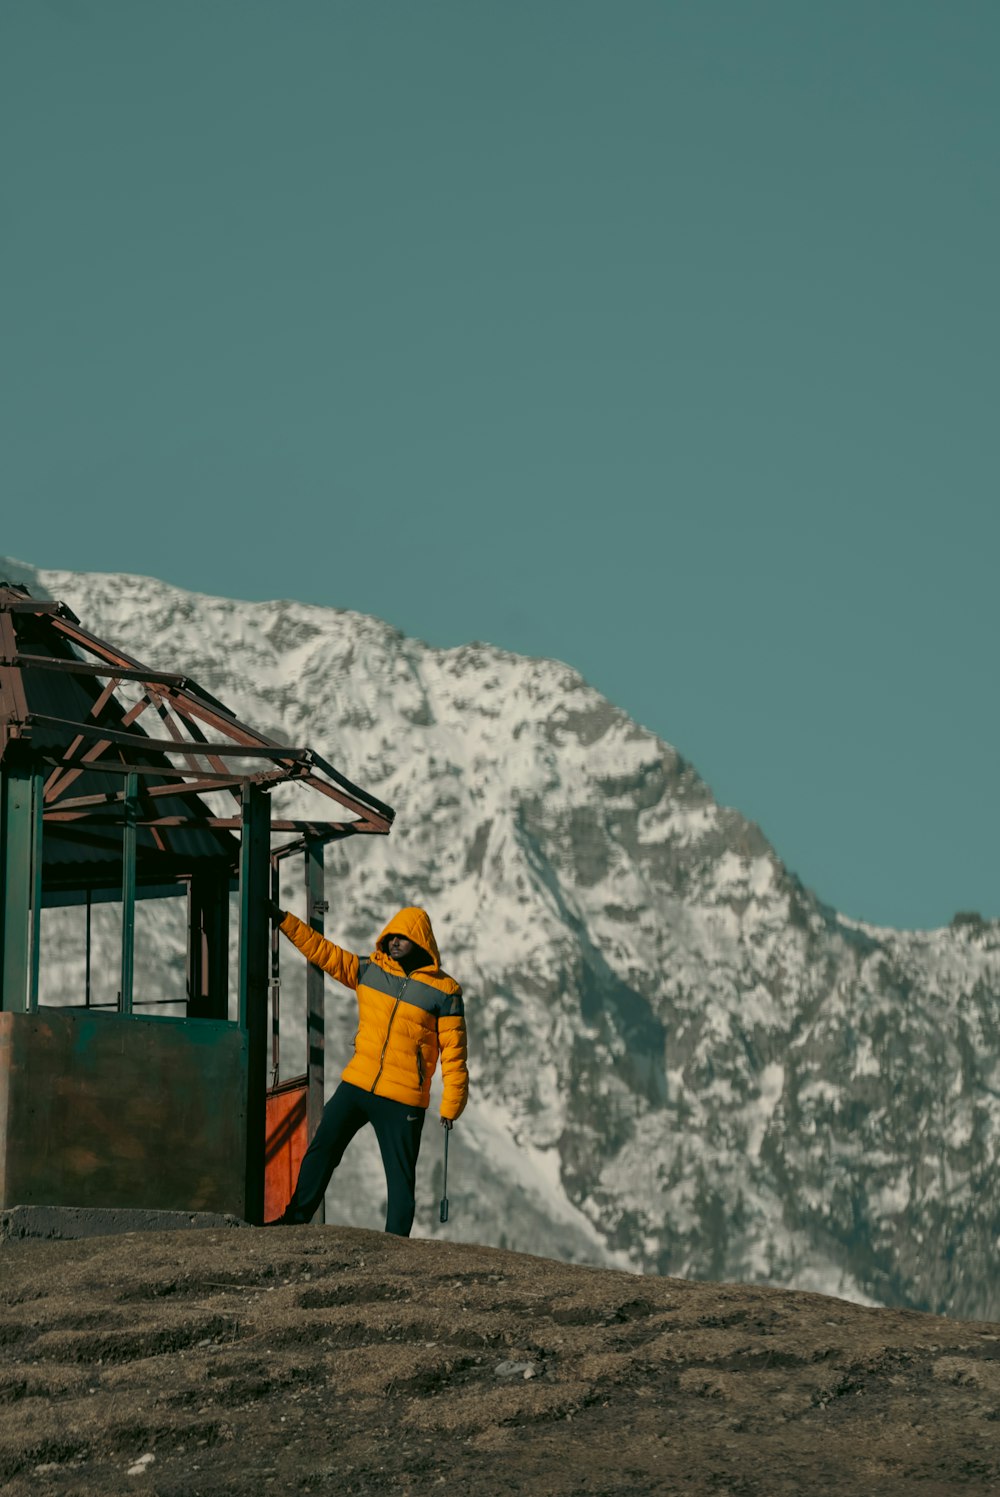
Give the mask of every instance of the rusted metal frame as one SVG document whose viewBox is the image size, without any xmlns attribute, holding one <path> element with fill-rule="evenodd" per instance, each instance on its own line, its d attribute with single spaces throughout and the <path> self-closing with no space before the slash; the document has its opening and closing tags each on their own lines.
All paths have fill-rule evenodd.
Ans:
<svg viewBox="0 0 1000 1497">
<path fill-rule="evenodd" d="M 303 775 L 303 782 L 357 814 L 366 818 L 385 819 L 384 830 L 388 831 L 394 817 L 392 809 L 380 802 L 342 775 L 311 749 L 303 750 L 300 757 L 326 774 L 334 781 L 336 785 L 329 785 L 312 774 Z M 194 716 L 229 733 L 238 741 L 261 746 L 279 747 L 234 718 L 222 723 L 199 703 L 188 700 L 187 705 Z M 286 756 L 291 757 L 291 750 L 286 750 Z"/>
<path fill-rule="evenodd" d="M 199 721 L 192 715 L 180 711 L 181 703 L 174 692 L 167 692 L 167 696 L 176 714 L 182 717 L 188 732 L 196 742 L 207 745 L 208 741 Z M 241 785 L 219 785 L 220 790 L 229 794 L 239 807 L 242 802 L 243 790 Z M 206 752 L 204 756 L 220 773 L 224 767 L 221 759 Z"/>
<path fill-rule="evenodd" d="M 62 618 L 55 618 L 54 625 L 69 638 L 98 657 L 110 663 L 119 665 L 126 669 L 136 671 L 140 680 L 155 681 L 162 679 L 162 675 L 120 650 L 113 648 L 81 626 L 75 615 L 71 615 L 72 627 Z M 182 690 L 201 699 L 212 708 L 220 712 L 226 721 L 232 717 L 227 707 L 190 677 L 184 677 Z"/>
<path fill-rule="evenodd" d="M 185 740 L 179 727 L 169 709 L 168 700 L 164 700 L 164 695 L 147 685 L 146 695 L 173 739 L 181 746 L 179 757 L 183 758 L 193 773 L 200 774 L 204 772 L 203 766 L 198 759 L 206 759 L 218 773 L 224 767 L 218 756 L 212 757 L 206 754 L 198 755 L 189 748 L 191 740 Z"/>
<path fill-rule="evenodd" d="M 392 820 L 386 821 L 379 812 L 372 810 L 367 803 L 360 801 L 319 779 L 315 774 L 309 773 L 301 776 L 300 782 L 316 790 L 357 815 L 360 819 L 377 824 L 381 831 L 388 833 Z"/>
<path fill-rule="evenodd" d="M 110 731 L 95 724 L 93 729 L 69 722 L 63 725 L 77 729 L 77 734 L 64 761 L 74 766 L 67 769 L 50 793 L 52 799 L 56 799 L 89 767 L 93 767 L 94 763 L 107 748 L 112 746 L 112 740 L 106 736 Z M 149 702 L 144 697 L 124 714 L 122 721 L 128 726 L 148 708 Z M 75 756 L 77 747 L 82 746 L 82 739 L 96 734 L 104 735 L 77 760 Z M 40 725 L 63 723 L 58 719 L 48 719 L 40 715 L 31 715 Z M 139 742 L 135 735 L 117 735 L 127 743 Z"/>
<path fill-rule="evenodd" d="M 230 789 L 236 800 L 240 801 L 240 791 L 235 788 L 231 772 L 227 770 L 222 755 L 208 751 L 207 741 L 199 725 L 185 716 L 184 723 L 192 737 L 185 740 L 177 721 L 176 694 L 168 691 L 162 693 L 147 685 L 146 694 L 151 700 L 160 718 L 164 723 L 168 731 L 178 744 L 190 744 L 193 739 L 206 745 L 206 749 L 201 753 L 185 748 L 180 755 L 196 775 L 206 774 L 199 760 L 207 761 L 215 774 L 222 775 L 226 782 L 216 786 L 220 790 Z M 194 788 L 189 785 L 184 788 L 184 794 L 191 794 Z M 154 831 L 153 835 L 158 838 L 159 834 Z"/>
<path fill-rule="evenodd" d="M 196 696 L 191 694 L 190 687 L 177 694 L 180 699 L 176 708 L 184 717 L 191 715 L 228 734 L 234 741 L 257 746 L 277 746 L 274 741 L 255 731 L 224 709 L 221 713 L 203 700 L 206 694 L 200 693 Z"/>
<path fill-rule="evenodd" d="M 148 787 L 143 793 L 151 797 L 213 793 L 249 782 L 268 784 L 285 783 L 287 778 L 282 774 L 274 777 L 264 775 L 250 776 L 238 776 L 231 773 L 218 775 L 204 771 L 200 780 L 187 782 L 185 778 L 187 771 L 159 766 L 129 764 L 121 761 L 102 762 L 92 766 L 95 772 L 123 775 L 133 771 L 142 778 L 153 776 L 174 779 L 176 783 Z M 110 791 L 75 797 L 54 808 L 51 814 L 58 814 L 65 810 L 91 805 L 112 804 L 121 799 L 121 795 Z"/>
<path fill-rule="evenodd" d="M 175 727 L 169 718 L 169 714 L 164 714 L 159 694 L 148 686 L 143 694 L 149 703 L 160 715 L 160 720 L 165 720 L 169 730 L 174 735 Z M 168 840 L 158 826 L 150 826 L 150 834 L 160 851 L 172 855 L 173 850 Z M 142 790 L 146 796 L 150 792 L 151 786 L 143 785 Z M 186 754 L 180 754 L 188 763 L 192 762 Z"/>
<path fill-rule="evenodd" d="M 99 724 L 90 726 L 43 714 L 30 713 L 27 720 L 30 725 L 52 728 L 71 728 L 84 737 L 99 737 L 107 746 L 118 745 L 137 747 L 145 751 L 169 753 L 179 753 L 176 742 L 170 739 L 155 739 L 146 735 L 131 734 L 109 729 Z M 246 745 L 234 743 L 229 745 L 212 743 L 212 751 L 223 757 L 260 757 L 274 759 L 286 759 L 299 764 L 309 764 L 311 760 L 309 748 L 278 745 Z M 150 704 L 145 698 L 140 705 L 144 711 Z"/>
<path fill-rule="evenodd" d="M 174 673 L 158 672 L 152 673 L 147 669 L 125 667 L 104 662 L 92 664 L 86 661 L 69 660 L 47 656 L 38 656 L 18 651 L 14 656 L 0 655 L 0 667 L 14 667 L 52 670 L 95 677 L 113 676 L 121 680 L 134 680 L 147 685 L 186 687 L 189 683 L 190 678 Z"/>
<path fill-rule="evenodd" d="M 306 835 L 317 837 L 324 841 L 329 841 L 361 831 L 370 829 L 362 827 L 357 823 L 305 823 L 300 821 L 276 819 L 271 822 L 272 830 L 282 832 L 300 832 Z M 235 819 L 225 819 L 219 818 L 203 823 L 193 823 L 193 825 L 206 825 L 221 829 L 237 829 L 241 823 Z M 276 853 L 282 850 L 276 848 Z"/>
<path fill-rule="evenodd" d="M 380 836 L 386 835 L 386 830 L 380 822 L 366 818 L 359 818 L 351 823 L 340 823 L 350 834 Z M 326 825 L 335 825 L 333 822 Z"/>
<path fill-rule="evenodd" d="M 112 745 L 104 741 L 100 741 L 78 757 L 76 752 L 82 745 L 82 741 L 78 738 L 58 763 L 63 767 L 62 776 L 53 784 L 50 776 L 49 804 L 56 802 L 69 786 L 90 768 L 99 768 L 103 771 L 110 769 L 110 765 L 98 764 L 101 754 Z M 43 762 L 50 762 L 49 756 L 43 754 Z"/>
<path fill-rule="evenodd" d="M 149 796 L 185 796 L 215 793 L 248 784 L 258 784 L 266 789 L 295 780 L 283 771 L 271 773 L 265 771 L 254 775 L 238 775 L 231 772 L 220 774 L 203 771 L 199 781 L 187 781 L 185 777 L 190 771 L 177 769 L 171 766 L 133 764 L 128 762 L 98 760 L 86 766 L 95 772 L 112 775 L 126 775 L 134 772 L 142 779 L 150 777 L 169 779 L 172 783 L 148 787 L 143 793 Z M 121 793 L 102 792 L 86 797 L 76 797 L 53 809 L 52 815 L 71 807 L 89 804 L 114 804 L 121 800 Z M 49 757 L 43 755 L 43 762 L 52 762 Z"/>
<path fill-rule="evenodd" d="M 266 789 L 276 784 L 288 782 L 283 774 L 237 777 L 230 775 L 205 775 L 202 780 L 145 787 L 142 792 L 145 799 L 180 798 L 209 794 L 250 783 L 257 784 Z M 87 796 L 76 797 L 47 812 L 46 819 L 53 821 L 75 821 L 85 818 L 86 813 L 105 808 L 111 811 L 121 805 L 125 793 L 105 791 Z M 146 774 L 163 774 L 161 769 L 117 763 L 113 765 L 99 765 L 100 769 L 124 775 L 135 773 L 141 778 Z M 175 821 L 168 818 L 149 818 L 145 824 L 172 825 Z M 176 818 L 178 825 L 194 824 L 194 817 Z M 91 819 L 113 822 L 115 818 L 109 814 L 108 818 L 96 817 Z M 183 772 L 174 770 L 178 777 Z"/>
<path fill-rule="evenodd" d="M 157 709 L 178 742 L 185 744 L 184 757 L 194 757 L 206 760 L 221 777 L 230 782 L 213 787 L 221 790 L 230 789 L 238 803 L 242 799 L 239 787 L 251 779 L 262 784 L 274 784 L 303 777 L 306 771 L 305 763 L 295 764 L 293 768 L 268 775 L 234 777 L 222 761 L 226 754 L 248 757 L 269 757 L 268 749 L 249 747 L 232 748 L 212 742 L 205 737 L 199 723 L 182 712 L 182 701 L 173 690 L 163 694 L 173 713 L 173 717 L 157 700 Z M 182 717 L 195 746 L 189 751 L 174 717 Z M 298 753 L 308 763 L 310 751 L 289 749 L 276 745 L 282 756 Z M 199 768 L 197 772 L 209 780 L 213 777 Z"/>
<path fill-rule="evenodd" d="M 300 752 L 299 757 L 329 776 L 339 789 L 327 784 L 311 774 L 305 776 L 303 781 L 360 815 L 387 817 L 387 827 L 395 815 L 391 809 L 348 780 L 312 750 L 307 748 Z M 265 746 L 277 749 L 281 747 L 234 719 L 224 725 L 216 723 L 212 715 L 197 702 L 188 703 L 194 715 L 211 724 L 222 727 L 240 742 Z M 293 751 L 285 748 L 284 754 L 291 758 Z"/>
<path fill-rule="evenodd" d="M 92 807 L 81 806 L 76 809 L 62 808 L 44 813 L 46 823 L 59 825 L 66 836 L 80 829 L 106 827 L 111 829 L 122 826 L 121 797 L 110 803 L 102 801 Z M 322 822 L 283 818 L 273 820 L 271 824 L 275 831 L 296 832 L 328 841 L 350 835 L 384 835 L 382 828 L 364 821 L 342 822 Z M 239 830 L 242 823 L 239 817 L 170 815 L 156 816 L 147 814 L 137 816 L 136 825 L 146 829 L 174 827 L 193 830 Z M 164 793 L 183 794 L 187 791 L 174 791 L 172 787 L 153 787 Z M 246 786 L 258 783 L 249 779 L 241 783 Z M 108 815 L 99 814 L 105 804 L 108 808 Z M 151 790 L 143 792 L 143 799 L 154 794 Z M 301 844 L 296 843 L 296 849 L 301 851 Z"/>
<path fill-rule="evenodd" d="M 13 709 L 11 716 L 18 723 L 23 723 L 28 715 L 27 700 L 20 672 L 13 669 L 5 673 L 7 685 Z M 9 609 L 0 613 L 0 647 L 5 655 L 17 654 L 16 633 L 13 620 L 9 615 Z"/>
<path fill-rule="evenodd" d="M 53 615 L 61 619 L 66 618 L 76 621 L 76 616 L 65 604 L 58 602 L 44 602 L 39 600 L 9 601 L 0 601 L 0 612 L 11 613 L 23 613 L 43 615 Z"/>
<path fill-rule="evenodd" d="M 176 692 L 166 692 L 165 695 L 178 717 L 182 717 L 192 738 L 202 745 L 201 756 L 222 772 L 223 766 L 222 757 L 213 754 L 213 750 L 217 750 L 217 744 L 212 743 L 205 735 L 198 720 L 199 715 L 204 720 L 212 721 L 206 714 L 187 713 L 186 708 L 189 704 Z M 293 777 L 302 780 L 308 780 L 308 776 L 304 771 L 304 765 L 298 764 L 290 768 L 280 777 L 290 781 Z M 253 736 L 259 740 L 256 749 L 247 745 L 246 754 L 265 754 L 269 742 L 258 734 Z M 241 792 L 233 786 L 229 788 L 237 801 L 241 800 Z M 311 760 L 311 749 L 306 749 L 301 753 L 305 760 Z M 229 731 L 225 724 L 213 723 L 221 731 Z M 175 727 L 168 718 L 168 727 L 174 733 Z M 273 777 L 271 783 L 278 783 L 278 777 Z M 226 786 L 219 786 L 219 789 L 226 789 Z M 245 783 L 241 777 L 240 784 Z M 229 750 L 232 754 L 236 750 Z M 259 783 L 266 783 L 261 779 Z"/>
<path fill-rule="evenodd" d="M 138 815 L 136 825 L 145 829 L 174 827 L 193 830 L 239 830 L 242 823 L 239 817 L 188 817 L 176 815 L 158 817 Z M 293 831 L 316 836 L 325 841 L 360 832 L 378 832 L 357 822 L 343 823 L 320 823 L 276 819 L 271 824 L 275 831 Z M 121 827 L 122 816 L 100 815 L 97 811 L 84 809 L 77 811 L 61 811 L 48 813 L 45 819 L 47 823 L 55 823 L 69 831 L 81 827 Z"/>
<path fill-rule="evenodd" d="M 65 774 L 63 765 L 59 765 L 49 776 L 45 788 L 45 797 L 47 801 L 55 800 L 61 795 L 71 782 L 68 778 L 65 784 L 61 783 Z M 89 715 L 97 720 L 119 685 L 117 678 L 112 678 L 103 689 L 90 708 Z M 78 734 L 68 749 L 66 757 L 71 763 L 85 740 Z"/>
<path fill-rule="evenodd" d="M 112 665 L 139 672 L 141 678 L 146 680 L 155 679 L 157 673 L 144 666 L 141 662 L 122 651 L 112 647 L 92 634 L 81 625 L 74 615 L 71 620 L 63 616 L 53 618 L 54 627 L 75 643 L 90 651 L 94 655 Z"/>
<path fill-rule="evenodd" d="M 296 837 L 292 842 L 282 844 L 273 850 L 275 858 L 281 859 L 304 852 L 312 834 Z M 339 824 L 341 829 L 322 834 L 323 842 L 333 841 L 346 836 L 373 831 L 356 822 Z M 293 830 L 286 824 L 274 822 L 271 829 L 275 831 L 284 831 Z"/>
<path fill-rule="evenodd" d="M 96 721 L 116 692 L 120 683 L 120 677 L 112 676 L 95 699 L 89 711 L 88 715 Z"/>
<path fill-rule="evenodd" d="M 92 826 L 120 827 L 123 823 L 125 796 L 120 796 L 106 806 L 108 814 L 100 815 L 100 806 L 93 808 L 79 807 L 75 809 L 63 808 L 45 813 L 46 823 L 67 826 L 87 825 Z M 156 818 L 141 818 L 135 823 L 146 826 L 189 825 L 188 819 L 178 816 L 166 819 Z"/>
<path fill-rule="evenodd" d="M 166 695 L 170 701 L 176 715 L 182 716 L 186 726 L 193 739 L 200 744 L 206 745 L 210 744 L 199 723 L 195 718 L 180 711 L 180 704 L 175 693 L 167 691 Z M 220 771 L 223 767 L 221 761 L 213 758 L 206 749 L 202 755 Z M 235 800 L 239 803 L 242 797 L 238 790 L 231 791 Z"/>
<path fill-rule="evenodd" d="M 145 685 L 144 696 L 165 724 L 172 737 L 180 737 L 179 729 L 173 722 L 168 710 L 164 706 L 161 694 L 148 684 Z M 166 853 L 171 851 L 167 840 L 158 828 L 152 827 L 151 832 L 152 838 L 160 851 Z M 204 773 L 202 766 L 196 763 L 194 756 L 183 753 L 178 757 L 183 758 L 193 772 Z"/>
<path fill-rule="evenodd" d="M 386 831 L 396 817 L 393 808 L 382 802 L 368 792 L 352 783 L 319 754 L 313 752 L 311 756 L 312 762 L 317 768 L 327 775 L 342 789 L 353 796 L 359 797 L 364 803 L 364 810 L 367 815 L 374 815 L 386 821 Z"/>
<path fill-rule="evenodd" d="M 274 819 L 271 824 L 273 829 L 287 831 L 297 831 L 307 835 L 313 835 L 323 840 L 330 840 L 343 836 L 352 834 L 365 829 L 361 822 L 326 822 L 311 820 L 284 818 L 286 819 Z"/>
</svg>

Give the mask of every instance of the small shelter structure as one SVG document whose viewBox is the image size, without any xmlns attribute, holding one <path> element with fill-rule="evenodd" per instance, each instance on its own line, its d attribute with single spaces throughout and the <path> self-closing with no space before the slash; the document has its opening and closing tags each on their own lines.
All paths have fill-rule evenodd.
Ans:
<svg viewBox="0 0 1000 1497">
<path fill-rule="evenodd" d="M 0 1207 L 30 1204 L 226 1211 L 258 1223 L 264 1219 L 267 1168 L 280 1201 L 308 1125 L 315 1127 L 323 1105 L 322 975 L 310 967 L 307 982 L 307 1074 L 278 1084 L 279 1002 L 277 943 L 267 911 L 284 859 L 303 856 L 310 923 L 323 929 L 325 844 L 338 837 L 388 834 L 395 813 L 306 746 L 280 743 L 248 726 L 188 676 L 149 667 L 87 631 L 66 604 L 35 598 L 22 586 L 0 582 Z M 174 896 L 187 899 L 185 1017 L 144 1015 L 143 974 L 135 970 L 135 901 Z M 83 992 L 76 1003 L 39 1007 L 43 909 L 79 904 L 86 910 Z M 112 1010 L 91 1001 L 91 908 L 104 900 L 120 901 L 122 920 L 117 997 Z M 289 782 L 303 787 L 326 815 L 336 807 L 340 819 L 272 817 L 270 794 Z M 239 959 L 234 1005 L 230 1004 L 230 895 L 239 892 Z M 270 995 L 273 1086 L 268 1095 L 268 1001 Z"/>
</svg>

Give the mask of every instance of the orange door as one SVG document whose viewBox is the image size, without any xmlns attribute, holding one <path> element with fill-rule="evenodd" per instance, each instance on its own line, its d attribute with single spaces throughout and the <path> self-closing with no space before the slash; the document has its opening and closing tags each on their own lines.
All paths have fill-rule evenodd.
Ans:
<svg viewBox="0 0 1000 1497">
<path fill-rule="evenodd" d="M 307 1128 L 307 1077 L 303 1075 L 279 1084 L 266 1094 L 266 1116 L 264 1219 L 270 1221 L 281 1215 L 288 1203 L 297 1180 L 301 1161 L 308 1145 Z"/>
</svg>

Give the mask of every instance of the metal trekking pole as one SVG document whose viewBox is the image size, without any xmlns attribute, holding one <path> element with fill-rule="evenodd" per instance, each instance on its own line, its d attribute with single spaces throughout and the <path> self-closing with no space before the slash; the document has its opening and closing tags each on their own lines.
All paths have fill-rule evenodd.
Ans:
<svg viewBox="0 0 1000 1497">
<path fill-rule="evenodd" d="M 442 1198 L 440 1204 L 440 1223 L 447 1223 L 449 1214 L 449 1205 L 447 1192 L 448 1155 L 450 1130 L 447 1126 L 444 1130 L 444 1166 Z"/>
</svg>

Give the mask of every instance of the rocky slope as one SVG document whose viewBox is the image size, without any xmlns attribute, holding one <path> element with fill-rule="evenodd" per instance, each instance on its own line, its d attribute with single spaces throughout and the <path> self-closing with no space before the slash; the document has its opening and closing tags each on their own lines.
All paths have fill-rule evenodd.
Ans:
<svg viewBox="0 0 1000 1497">
<path fill-rule="evenodd" d="M 454 1135 L 449 1236 L 659 1274 L 769 1282 L 969 1316 L 1000 1316 L 1000 925 L 969 919 L 929 934 L 877 929 L 841 918 L 790 875 L 757 827 L 716 802 L 691 765 L 557 662 L 519 658 L 483 644 L 436 651 L 367 616 L 285 602 L 251 604 L 198 596 L 143 578 L 47 572 L 0 561 L 0 572 L 67 601 L 89 627 L 153 664 L 188 672 L 254 725 L 315 746 L 350 776 L 398 809 L 390 838 L 357 840 L 328 853 L 329 929 L 348 946 L 366 951 L 392 908 L 418 901 L 431 910 L 446 965 L 465 985 L 472 1028 L 473 1102 Z M 179 911 L 157 905 L 142 910 L 137 961 L 150 998 L 182 991 Z M 382 1210 L 374 1145 L 358 1143 L 345 1160 L 329 1203 L 332 1220 L 374 1227 Z M 80 987 L 78 915 L 51 915 L 44 930 L 48 997 L 57 1002 Z M 421 1230 L 433 1233 L 440 1166 L 432 1133 L 424 1147 Z M 350 999 L 329 991 L 329 1052 L 343 1057 L 353 1033 Z M 301 1067 L 301 1018 L 286 1046 L 287 1074 Z M 301 974 L 286 956 L 285 1005 Z"/>
</svg>

